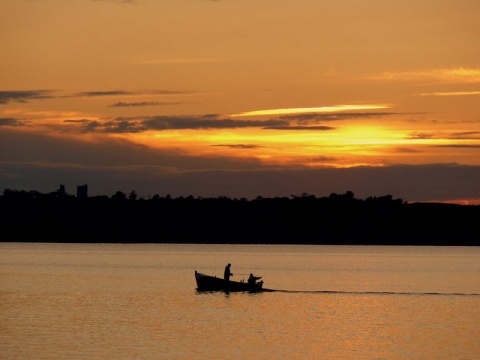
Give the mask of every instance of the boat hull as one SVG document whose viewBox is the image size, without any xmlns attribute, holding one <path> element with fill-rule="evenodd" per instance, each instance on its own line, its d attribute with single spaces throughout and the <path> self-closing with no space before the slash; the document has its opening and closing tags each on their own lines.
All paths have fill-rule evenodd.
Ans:
<svg viewBox="0 0 480 360">
<path fill-rule="evenodd" d="M 195 276 L 197 287 L 197 291 L 214 291 L 237 292 L 259 292 L 264 291 L 263 287 L 263 282 L 252 284 L 247 283 L 243 282 L 231 281 L 227 281 L 222 278 L 218 278 L 214 276 L 211 276 L 199 273 L 195 270 Z"/>
</svg>

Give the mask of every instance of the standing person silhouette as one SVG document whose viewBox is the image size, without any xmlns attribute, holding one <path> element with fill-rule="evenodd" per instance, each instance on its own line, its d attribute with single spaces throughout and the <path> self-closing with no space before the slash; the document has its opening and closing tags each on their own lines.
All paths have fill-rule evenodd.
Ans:
<svg viewBox="0 0 480 360">
<path fill-rule="evenodd" d="M 231 265 L 229 262 L 228 264 L 225 268 L 224 273 L 224 280 L 228 283 L 231 276 L 233 276 L 233 275 L 230 270 Z"/>
</svg>

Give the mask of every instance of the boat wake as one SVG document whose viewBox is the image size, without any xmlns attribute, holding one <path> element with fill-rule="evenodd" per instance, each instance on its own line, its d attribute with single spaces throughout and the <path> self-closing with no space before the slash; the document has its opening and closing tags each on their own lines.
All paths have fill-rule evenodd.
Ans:
<svg viewBox="0 0 480 360">
<path fill-rule="evenodd" d="M 452 293 L 430 292 L 400 292 L 378 291 L 333 291 L 325 290 L 315 291 L 293 290 L 267 289 L 264 289 L 264 291 L 271 292 L 293 293 L 312 294 L 336 294 L 359 295 L 393 295 L 416 296 L 461 296 L 474 297 L 479 296 L 480 298 L 480 293 Z"/>
</svg>

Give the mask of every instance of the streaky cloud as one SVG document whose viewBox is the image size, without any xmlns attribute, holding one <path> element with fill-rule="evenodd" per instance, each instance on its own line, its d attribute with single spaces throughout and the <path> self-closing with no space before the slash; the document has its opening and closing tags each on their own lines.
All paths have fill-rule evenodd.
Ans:
<svg viewBox="0 0 480 360">
<path fill-rule="evenodd" d="M 118 102 L 111 105 L 109 106 L 114 107 L 134 107 L 153 106 L 159 106 L 178 105 L 184 103 L 182 102 L 169 102 L 149 101 L 144 101 L 142 102 Z"/>
<path fill-rule="evenodd" d="M 476 135 L 480 135 L 480 131 L 466 131 L 462 132 L 456 132 L 452 134 L 454 135 L 463 136 Z"/>
<path fill-rule="evenodd" d="M 464 132 L 460 132 L 452 133 L 450 136 L 450 138 L 459 139 L 480 139 L 480 132 L 476 131 L 466 131 Z"/>
<path fill-rule="evenodd" d="M 67 119 L 62 122 L 67 123 L 80 123 L 80 124 L 84 123 L 88 123 L 92 120 L 86 119 Z"/>
<path fill-rule="evenodd" d="M 325 131 L 334 130 L 335 127 L 320 125 L 316 125 L 314 120 L 310 120 L 309 125 L 301 124 L 297 124 L 297 119 L 293 120 L 283 119 L 257 120 L 241 120 L 226 118 L 222 118 L 218 115 L 214 114 L 213 115 L 195 116 L 160 116 L 144 118 L 118 118 L 102 122 L 97 120 L 89 122 L 84 130 L 85 132 L 94 131 L 117 133 L 133 133 L 152 130 L 158 131 L 175 130 L 206 130 L 225 129 L 248 128 L 259 128 L 265 130 L 283 130 L 298 131 L 302 130 L 315 131 Z"/>
<path fill-rule="evenodd" d="M 291 121 L 296 121 L 299 123 L 308 123 L 320 121 L 336 121 L 352 119 L 377 118 L 398 115 L 398 113 L 392 112 L 367 112 L 365 113 L 319 113 L 303 114 L 285 115 L 278 117 L 281 119 Z"/>
<path fill-rule="evenodd" d="M 276 120 L 267 120 L 263 121 L 259 120 L 255 120 L 251 121 L 245 120 L 221 119 L 214 117 L 165 117 L 161 116 L 146 120 L 142 123 L 149 129 L 159 130 L 176 129 L 226 129 L 243 128 L 256 127 L 279 126 L 286 125 L 286 121 Z"/>
<path fill-rule="evenodd" d="M 448 132 L 414 132 L 405 138 L 407 139 L 417 140 L 428 139 L 438 139 L 461 140 L 480 140 L 480 132 L 474 131 L 470 131 L 466 132 L 452 132 L 454 133 Z"/>
<path fill-rule="evenodd" d="M 480 83 L 480 69 L 476 68 L 455 67 L 457 68 L 443 69 L 432 69 L 416 71 L 392 72 L 385 72 L 376 76 L 372 76 L 371 79 L 393 81 L 425 81 L 447 83 Z"/>
<path fill-rule="evenodd" d="M 134 92 L 119 90 L 114 90 L 112 91 L 90 91 L 77 93 L 72 96 L 77 97 L 93 97 L 112 96 L 121 96 L 132 95 L 136 95 L 139 93 Z"/>
<path fill-rule="evenodd" d="M 53 98 L 49 93 L 53 92 L 53 90 L 24 90 L 22 91 L 0 91 L 0 104 L 7 104 L 12 101 L 15 102 L 26 103 L 30 100 L 40 100 Z"/>
<path fill-rule="evenodd" d="M 404 138 L 414 140 L 428 139 L 431 139 L 436 137 L 436 134 L 432 133 L 422 132 L 414 132 Z"/>
<path fill-rule="evenodd" d="M 232 117 L 263 116 L 276 115 L 303 114 L 310 113 L 333 113 L 345 111 L 360 110 L 373 110 L 391 108 L 391 105 L 381 104 L 376 104 L 372 105 L 338 105 L 317 107 L 301 108 L 286 108 L 280 109 L 258 110 L 229 115 Z"/>
<path fill-rule="evenodd" d="M 252 144 L 216 144 L 211 146 L 220 147 L 226 147 L 234 149 L 255 149 L 262 148 L 263 146 Z"/>
<path fill-rule="evenodd" d="M 192 94 L 192 92 L 188 91 L 164 90 L 139 91 L 114 90 L 107 91 L 88 91 L 76 93 L 69 96 L 74 97 L 98 97 L 121 96 L 127 96 L 148 95 L 179 95 Z"/>
<path fill-rule="evenodd" d="M 94 120 L 87 123 L 83 130 L 84 133 L 96 132 L 111 133 L 137 133 L 142 132 L 146 130 L 142 125 L 142 123 L 140 122 L 125 120 L 112 120 L 101 122 L 97 120 Z"/>
<path fill-rule="evenodd" d="M 272 126 L 264 127 L 264 129 L 273 130 L 307 130 L 312 131 L 316 130 L 325 131 L 337 129 L 335 127 L 327 126 L 307 126 L 295 125 L 293 126 Z"/>
<path fill-rule="evenodd" d="M 181 65 L 182 64 L 200 64 L 217 63 L 225 61 L 220 58 L 195 57 L 183 57 L 181 58 L 163 58 L 137 61 L 136 64 L 143 65 L 166 65 L 177 64 Z"/>
<path fill-rule="evenodd" d="M 411 153 L 415 154 L 416 153 L 420 153 L 421 151 L 417 149 L 406 147 L 396 147 L 392 149 L 392 152 L 397 153 L 404 153 L 408 154 Z"/>
<path fill-rule="evenodd" d="M 0 126 L 8 126 L 13 127 L 24 126 L 24 124 L 20 121 L 14 118 L 0 118 Z"/>
<path fill-rule="evenodd" d="M 197 115 L 138 117 L 120 117 L 104 120 L 93 120 L 81 119 L 84 125 L 82 132 L 86 133 L 93 132 L 116 133 L 137 133 L 146 131 L 195 130 L 233 129 L 242 128 L 258 128 L 264 130 L 293 131 L 328 131 L 337 129 L 335 127 L 319 124 L 319 122 L 326 121 L 342 120 L 350 118 L 363 118 L 389 116 L 396 113 L 353 113 L 351 114 L 306 114 L 282 116 L 277 118 L 261 120 L 260 119 L 244 120 L 239 119 L 225 118 L 218 114 Z M 118 106 L 142 106 L 157 105 L 157 102 L 125 103 L 120 102 Z M 418 137 L 421 135 L 413 134 L 412 137 Z M 165 105 L 171 103 L 160 103 L 159 105 Z"/>
<path fill-rule="evenodd" d="M 90 1 L 98 2 L 105 1 L 109 1 L 114 3 L 129 4 L 137 4 L 137 1 L 135 0 L 92 0 Z"/>
<path fill-rule="evenodd" d="M 87 132 L 94 132 L 96 131 L 110 133 L 135 133 L 152 130 L 160 131 L 171 130 L 199 130 L 222 129 L 249 128 L 257 127 L 258 128 L 264 128 L 270 126 L 288 126 L 288 122 L 280 120 L 266 120 L 262 121 L 258 120 L 240 120 L 224 119 L 220 118 L 216 115 L 207 115 L 205 116 L 160 116 L 143 118 L 139 119 L 133 118 L 118 118 L 103 122 L 96 120 L 88 122 L 82 131 Z"/>
<path fill-rule="evenodd" d="M 455 92 L 441 92 L 421 93 L 417 95 L 419 96 L 465 96 L 480 95 L 480 91 L 459 91 Z"/>
<path fill-rule="evenodd" d="M 480 144 L 440 144 L 438 145 L 431 145 L 431 147 L 446 148 L 457 148 L 478 149 L 476 148 L 480 149 Z"/>
</svg>

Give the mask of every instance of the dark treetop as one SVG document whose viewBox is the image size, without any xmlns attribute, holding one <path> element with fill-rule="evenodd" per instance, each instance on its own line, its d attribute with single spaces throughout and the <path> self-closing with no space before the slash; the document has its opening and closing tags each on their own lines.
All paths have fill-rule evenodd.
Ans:
<svg viewBox="0 0 480 360">
<path fill-rule="evenodd" d="M 252 200 L 223 197 L 213 198 L 196 198 L 192 196 L 175 198 L 155 196 L 147 200 L 138 198 L 133 190 L 128 197 L 120 191 L 111 197 L 99 196 L 80 199 L 67 194 L 44 194 L 34 191 L 19 191 L 6 189 L 0 197 L 0 225 L 3 241 L 54 242 L 155 243 L 322 244 L 445 245 L 480 245 L 480 237 L 477 226 L 480 219 L 480 206 L 431 203 L 407 203 L 390 195 L 356 200 L 352 192 L 321 197 L 305 194 L 299 196 L 268 198 L 258 197 Z"/>
</svg>

